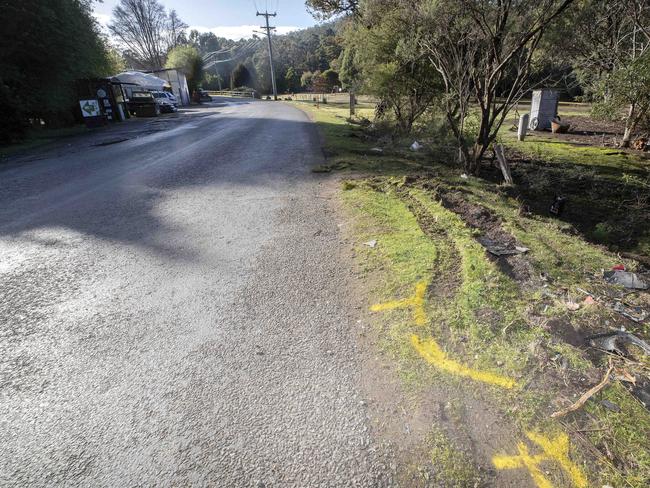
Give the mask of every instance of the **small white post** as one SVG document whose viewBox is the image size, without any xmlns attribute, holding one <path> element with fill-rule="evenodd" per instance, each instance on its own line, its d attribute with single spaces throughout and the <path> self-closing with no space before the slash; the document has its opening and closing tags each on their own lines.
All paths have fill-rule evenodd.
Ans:
<svg viewBox="0 0 650 488">
<path fill-rule="evenodd" d="M 520 117 L 519 121 L 518 134 L 518 140 L 520 141 L 524 141 L 526 136 L 529 122 L 529 114 L 525 114 Z"/>
</svg>

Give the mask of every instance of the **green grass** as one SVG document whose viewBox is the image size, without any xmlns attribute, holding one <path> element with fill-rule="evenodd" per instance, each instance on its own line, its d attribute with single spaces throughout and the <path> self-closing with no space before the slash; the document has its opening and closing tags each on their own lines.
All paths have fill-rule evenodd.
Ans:
<svg viewBox="0 0 650 488">
<path fill-rule="evenodd" d="M 456 447 L 452 441 L 440 430 L 434 427 L 431 432 L 427 441 L 430 445 L 430 453 L 431 461 L 433 465 L 436 479 L 446 487 L 455 488 L 473 488 L 477 486 L 481 486 L 482 477 L 470 456 L 466 453 Z"/>
<path fill-rule="evenodd" d="M 576 313 L 566 310 L 564 292 L 578 299 L 581 295 L 578 288 L 607 293 L 607 287 L 596 277 L 600 270 L 622 262 L 633 268 L 634 264 L 576 234 L 570 225 L 551 218 L 520 213 L 520 204 L 497 185 L 476 178 L 460 179 L 457 169 L 421 161 L 419 156 L 396 152 L 375 156 L 368 153 L 375 143 L 363 137 L 361 129 L 346 122 L 344 107 L 308 108 L 323 132 L 331 161 L 345 161 L 341 195 L 354 226 L 352 233 L 365 279 L 373 286 L 367 305 L 410 297 L 417 282 L 442 279 L 445 298 L 429 295 L 426 306 L 429 320 L 426 332 L 414 325 L 411 310 L 394 310 L 373 315 L 380 346 L 395 362 L 396 368 L 407 385 L 422 390 L 433 384 L 444 384 L 489 399 L 494 408 L 512 419 L 517 428 L 555 432 L 563 427 L 570 433 L 573 422 L 579 422 L 582 430 L 604 429 L 588 436 L 590 449 L 576 453 L 578 461 L 599 459 L 598 464 L 589 464 L 592 478 L 618 486 L 644 486 L 650 475 L 649 415 L 625 389 L 616 384 L 603 392 L 623 410 L 615 416 L 593 402 L 560 422 L 550 419 L 550 413 L 557 409 L 559 395 L 567 405 L 567 390 L 578 396 L 591 384 L 579 384 L 576 379 L 595 368 L 583 349 L 572 346 L 542 326 L 548 319 L 560 319 L 565 327 L 601 328 L 615 313 L 603 307 L 583 308 Z M 503 228 L 530 250 L 527 257 L 536 273 L 548 276 L 549 289 L 522 289 L 496 266 L 476 239 L 477 231 L 468 227 L 459 215 L 444 207 L 437 196 L 439 191 L 456 193 L 468 202 L 485 208 L 500 218 Z M 450 357 L 474 368 L 516 378 L 524 388 L 503 392 L 452 376 L 427 365 L 408 342 L 410 334 L 433 337 Z M 453 446 L 433 432 L 432 458 L 464 486 L 462 480 L 473 480 L 473 470 L 457 471 L 464 463 L 455 463 Z M 531 350 L 536 342 L 547 356 L 564 358 L 570 375 L 565 377 L 566 387 L 557 384 L 561 373 Z M 619 161 L 595 164 L 591 156 L 610 157 L 585 151 L 576 161 L 612 171 Z M 606 435 L 609 450 L 625 462 L 619 465 L 595 454 L 595 449 L 605 452 L 600 435 Z M 426 171 L 428 186 L 414 185 L 404 175 Z M 375 249 L 362 244 L 373 238 L 379 242 Z M 580 446 L 577 435 L 572 442 L 574 449 Z M 359 137 L 348 136 L 359 130 Z"/>
<path fill-rule="evenodd" d="M 515 132 L 504 130 L 501 133 L 502 142 L 507 146 L 532 159 L 548 161 L 559 164 L 566 164 L 582 166 L 601 171 L 608 175 L 611 170 L 619 171 L 644 172 L 650 167 L 650 161 L 639 156 L 610 148 L 573 144 L 541 136 L 529 136 L 523 141 L 517 140 Z"/>
</svg>

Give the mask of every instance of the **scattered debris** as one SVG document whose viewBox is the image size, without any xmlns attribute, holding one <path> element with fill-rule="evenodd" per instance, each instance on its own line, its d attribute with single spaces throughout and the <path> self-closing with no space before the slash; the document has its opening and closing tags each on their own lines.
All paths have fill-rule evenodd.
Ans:
<svg viewBox="0 0 650 488">
<path fill-rule="evenodd" d="M 622 356 L 627 356 L 628 354 L 624 344 L 631 344 L 638 347 L 643 350 L 646 355 L 650 355 L 650 345 L 632 334 L 622 330 L 613 332 L 595 335 L 587 338 L 588 343 L 593 347 Z"/>
<path fill-rule="evenodd" d="M 526 253 L 530 251 L 528 248 L 520 246 L 512 246 L 508 244 L 501 243 L 491 239 L 485 238 L 479 238 L 478 241 L 492 254 L 498 257 L 505 256 L 513 255 L 522 254 Z"/>
<path fill-rule="evenodd" d="M 572 311 L 576 311 L 580 309 L 581 306 L 578 303 L 571 300 L 568 300 L 565 304 L 568 310 Z"/>
<path fill-rule="evenodd" d="M 549 210 L 551 214 L 559 217 L 562 213 L 564 209 L 566 202 L 566 198 L 561 196 L 556 196 L 554 201 Z"/>
<path fill-rule="evenodd" d="M 466 180 L 470 178 L 469 177 L 467 174 L 464 173 L 460 175 L 461 178 Z"/>
<path fill-rule="evenodd" d="M 650 410 L 650 380 L 644 379 L 644 380 L 626 384 L 627 387 L 631 394 L 640 401 L 647 410 Z"/>
<path fill-rule="evenodd" d="M 648 139 L 643 137 L 635 140 L 632 144 L 632 148 L 636 150 L 643 151 L 647 150 L 648 146 Z"/>
<path fill-rule="evenodd" d="M 582 395 L 579 400 L 572 405 L 564 409 L 554 412 L 550 417 L 555 418 L 561 417 L 580 408 L 585 404 L 587 400 L 600 391 L 610 382 L 610 375 L 614 368 L 610 358 L 609 367 L 605 375 L 600 383 L 589 390 Z"/>
<path fill-rule="evenodd" d="M 617 271 L 626 271 L 626 269 L 625 265 L 621 264 L 620 264 L 612 267 L 612 270 Z"/>
<path fill-rule="evenodd" d="M 513 180 L 509 163 L 505 155 L 505 151 L 502 144 L 494 144 L 494 153 L 499 163 L 500 168 L 506 184 L 513 185 Z"/>
<path fill-rule="evenodd" d="M 558 116 L 551 121 L 551 128 L 553 133 L 557 133 L 561 134 L 566 133 L 568 132 L 570 128 L 570 124 L 568 123 L 563 123 L 560 118 L 559 116 Z"/>
<path fill-rule="evenodd" d="M 610 308 L 627 318 L 637 323 L 641 323 L 645 321 L 648 317 L 648 313 L 640 307 L 636 306 L 631 306 L 623 303 L 619 301 L 615 301 Z"/>
<path fill-rule="evenodd" d="M 363 244 L 369 247 L 374 248 L 377 246 L 378 242 L 377 240 L 371 240 Z"/>
<path fill-rule="evenodd" d="M 648 284 L 643 281 L 637 274 L 617 269 L 605 272 L 604 277 L 607 282 L 611 284 L 621 285 L 629 289 L 635 289 L 644 290 L 648 289 Z"/>
<path fill-rule="evenodd" d="M 610 401 L 605 399 L 600 402 L 601 405 L 608 410 L 612 411 L 617 413 L 621 411 L 621 407 L 614 403 Z"/>
<path fill-rule="evenodd" d="M 411 150 L 416 152 L 422 149 L 423 146 L 416 140 L 410 147 Z"/>
</svg>

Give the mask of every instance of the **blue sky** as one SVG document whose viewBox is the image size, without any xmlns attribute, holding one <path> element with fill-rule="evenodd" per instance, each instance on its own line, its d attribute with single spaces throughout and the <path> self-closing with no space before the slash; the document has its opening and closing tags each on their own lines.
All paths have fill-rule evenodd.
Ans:
<svg viewBox="0 0 650 488">
<path fill-rule="evenodd" d="M 211 31 L 220 36 L 236 39 L 250 36 L 252 30 L 258 26 L 263 19 L 255 17 L 256 7 L 262 10 L 277 11 L 278 15 L 273 25 L 277 26 L 280 34 L 300 28 L 308 27 L 317 23 L 306 10 L 303 0 L 158 0 L 169 9 L 175 9 L 183 20 L 192 28 L 196 28 L 201 31 Z M 120 0 L 103 0 L 103 3 L 97 3 L 95 9 L 95 15 L 104 26 L 110 21 L 112 9 Z"/>
</svg>

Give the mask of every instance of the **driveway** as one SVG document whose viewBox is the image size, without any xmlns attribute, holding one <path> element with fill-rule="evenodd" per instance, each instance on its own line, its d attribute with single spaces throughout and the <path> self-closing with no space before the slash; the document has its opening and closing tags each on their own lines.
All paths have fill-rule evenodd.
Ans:
<svg viewBox="0 0 650 488">
<path fill-rule="evenodd" d="M 350 282 L 349 264 L 341 254 L 341 242 L 331 183 L 312 174 L 309 169 L 321 159 L 316 128 L 302 112 L 286 104 L 254 101 L 228 101 L 203 109 L 184 122 L 105 145 L 70 142 L 68 148 L 0 165 L 0 486 L 189 486 L 260 487 L 383 486 L 391 484 L 390 459 L 383 445 L 373 443 L 361 385 L 361 369 L 355 331 L 357 306 Z"/>
</svg>

